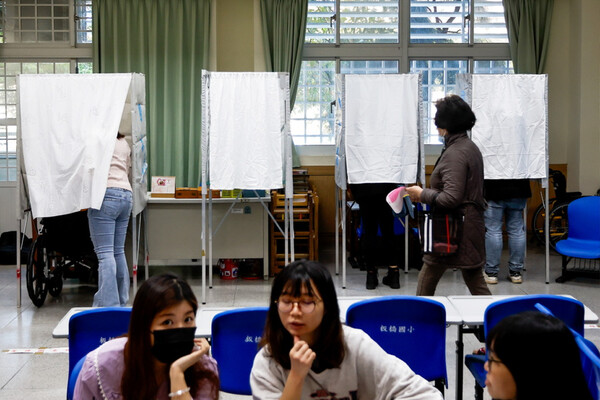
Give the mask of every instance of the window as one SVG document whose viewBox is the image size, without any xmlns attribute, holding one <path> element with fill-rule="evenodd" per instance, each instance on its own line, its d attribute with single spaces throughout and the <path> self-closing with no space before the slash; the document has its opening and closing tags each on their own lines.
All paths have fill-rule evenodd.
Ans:
<svg viewBox="0 0 600 400">
<path fill-rule="evenodd" d="M 3 43 L 33 43 L 66 42 L 70 42 L 70 13 L 69 0 L 4 0 L 2 3 L 2 35 Z"/>
<path fill-rule="evenodd" d="M 456 91 L 456 79 L 458 73 L 512 73 L 502 0 L 309 0 L 304 56 L 300 80 L 292 116 L 291 128 L 295 144 L 334 144 L 334 114 L 330 104 L 334 99 L 334 73 L 397 73 L 420 72 L 423 78 L 424 139 L 426 144 L 438 145 L 440 141 L 432 121 L 435 110 L 434 101 Z"/>
<path fill-rule="evenodd" d="M 92 44 L 92 7 L 91 0 L 76 0 L 75 13 L 75 18 L 76 42 L 83 44 Z"/>
<path fill-rule="evenodd" d="M 91 21 L 91 0 L 0 0 L 0 169 L 0 184 L 14 185 L 16 178 L 17 95 L 16 78 L 17 74 L 92 73 Z M 22 58 L 24 47 L 28 58 Z"/>
</svg>

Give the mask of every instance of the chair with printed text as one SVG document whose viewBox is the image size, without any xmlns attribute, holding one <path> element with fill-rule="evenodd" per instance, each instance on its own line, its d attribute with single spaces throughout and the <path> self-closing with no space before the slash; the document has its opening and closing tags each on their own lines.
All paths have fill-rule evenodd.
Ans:
<svg viewBox="0 0 600 400">
<path fill-rule="evenodd" d="M 72 399 L 76 381 L 86 355 L 91 351 L 95 349 L 105 342 L 122 335 L 128 332 L 131 312 L 131 307 L 106 307 L 104 308 L 95 308 L 77 313 L 72 316 L 69 321 L 69 369 L 68 380 L 67 399 Z"/>
<path fill-rule="evenodd" d="M 526 311 L 536 310 L 536 304 L 542 304 L 555 312 L 556 317 L 560 319 L 573 330 L 583 336 L 584 322 L 584 307 L 582 303 L 577 300 L 563 296 L 551 295 L 524 295 L 497 301 L 491 304 L 486 308 L 484 316 L 484 336 L 487 337 L 487 335 L 494 326 L 504 318 L 511 315 Z M 465 364 L 475 379 L 475 400 L 483 400 L 483 389 L 485 386 L 486 372 L 484 369 L 484 364 L 487 359 L 487 350 L 485 355 L 477 355 L 471 354 L 465 356 Z"/>
<path fill-rule="evenodd" d="M 562 283 L 576 275 L 589 275 L 600 278 L 600 196 L 587 196 L 576 199 L 569 203 L 567 211 L 568 229 L 568 235 L 567 239 L 561 240 L 556 243 L 556 250 L 562 257 L 562 275 L 556 279 L 556 282 Z M 566 267 L 572 260 L 574 265 L 570 268 Z"/>
<path fill-rule="evenodd" d="M 437 389 L 444 393 L 444 387 L 448 384 L 446 365 L 446 311 L 444 305 L 433 300 L 415 296 L 384 296 L 354 303 L 348 308 L 346 316 L 346 324 L 364 331 L 387 352 L 403 360 L 417 374 L 429 381 L 434 381 Z"/>
<path fill-rule="evenodd" d="M 258 351 L 258 346 L 264 331 L 268 307 L 252 307 L 225 311 L 218 314 L 212 319 L 211 352 L 218 365 L 220 384 L 220 390 L 224 392 L 242 395 L 251 395 L 250 380 L 250 375 L 254 359 Z"/>
</svg>

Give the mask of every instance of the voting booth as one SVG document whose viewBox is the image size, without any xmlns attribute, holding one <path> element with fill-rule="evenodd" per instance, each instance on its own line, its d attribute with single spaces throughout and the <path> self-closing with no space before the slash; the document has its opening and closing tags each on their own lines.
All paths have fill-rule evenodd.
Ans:
<svg viewBox="0 0 600 400">
<path fill-rule="evenodd" d="M 549 191 L 548 186 L 548 102 L 547 75 L 522 74 L 482 75 L 461 74 L 458 78 L 459 87 L 463 88 L 465 96 L 477 118 L 477 121 L 471 132 L 471 137 L 482 153 L 484 164 L 484 179 L 540 179 L 546 191 L 544 202 L 548 210 Z M 549 244 L 548 213 L 546 213 L 545 231 L 546 237 L 546 283 L 549 283 Z"/>
<path fill-rule="evenodd" d="M 64 215 L 90 208 L 100 209 L 103 200 L 117 132 L 124 134 L 132 149 L 132 167 L 130 177 L 133 193 L 132 228 L 134 293 L 137 287 L 138 224 L 136 218 L 146 206 L 147 184 L 145 81 L 143 74 L 127 73 L 123 74 L 41 75 L 21 75 L 17 77 L 18 108 L 17 135 L 17 187 L 17 216 L 20 233 L 22 220 L 28 218 L 30 213 L 32 218 L 43 218 Z M 21 260 L 17 259 L 18 301 L 20 307 L 20 294 Z"/>
<path fill-rule="evenodd" d="M 292 155 L 291 150 L 292 142 L 289 125 L 290 108 L 289 95 L 289 78 L 287 73 L 263 72 L 216 72 L 202 71 L 202 263 L 202 302 L 206 303 L 206 252 L 212 262 L 212 190 L 229 190 L 238 189 L 255 191 L 285 188 L 286 210 L 283 229 L 272 216 L 267 206 L 261 201 L 274 223 L 285 236 L 286 262 L 294 261 L 293 232 L 293 210 Z M 209 286 L 212 287 L 212 274 L 209 274 Z M 206 218 L 206 207 L 208 203 L 208 218 Z"/>
<path fill-rule="evenodd" d="M 339 231 L 341 227 L 342 287 L 346 288 L 346 192 L 348 183 L 385 183 L 412 184 L 418 182 L 425 183 L 424 155 L 422 133 L 422 119 L 421 74 L 388 74 L 364 75 L 338 74 L 336 78 L 336 157 L 335 166 L 336 200 L 336 273 L 339 273 L 340 238 Z M 408 269 L 408 251 L 405 251 L 405 269 Z M 405 235 L 405 248 L 408 249 L 408 235 Z"/>
</svg>

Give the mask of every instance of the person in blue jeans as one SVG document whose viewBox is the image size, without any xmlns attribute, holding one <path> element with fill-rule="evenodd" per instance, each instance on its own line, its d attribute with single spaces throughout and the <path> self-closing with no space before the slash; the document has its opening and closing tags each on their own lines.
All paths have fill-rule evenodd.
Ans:
<svg viewBox="0 0 600 400">
<path fill-rule="evenodd" d="M 98 260 L 98 290 L 94 296 L 93 307 L 126 306 L 129 299 L 129 272 L 124 249 L 129 219 L 132 209 L 132 190 L 128 176 L 131 163 L 130 152 L 130 147 L 122 134 L 118 133 L 109 172 L 106 192 L 100 210 L 88 209 L 88 215 L 90 234 Z"/>
<path fill-rule="evenodd" d="M 503 223 L 505 224 L 508 237 L 509 257 L 508 263 L 509 271 L 508 279 L 513 283 L 518 284 L 522 283 L 522 275 L 526 246 L 526 231 L 523 213 L 527 200 L 531 195 L 529 179 L 509 179 L 507 180 L 484 180 L 484 193 L 488 206 L 484 213 L 486 232 L 485 237 L 486 259 L 484 278 L 487 284 L 494 284 L 498 283 L 499 268 L 503 246 Z"/>
</svg>

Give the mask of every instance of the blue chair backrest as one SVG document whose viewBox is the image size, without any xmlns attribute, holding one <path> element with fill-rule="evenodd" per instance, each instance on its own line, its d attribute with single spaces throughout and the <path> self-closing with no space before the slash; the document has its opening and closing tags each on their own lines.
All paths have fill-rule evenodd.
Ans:
<svg viewBox="0 0 600 400">
<path fill-rule="evenodd" d="M 577 300 L 563 296 L 551 295 L 526 295 L 497 301 L 489 305 L 486 310 L 484 316 L 484 332 L 486 337 L 492 328 L 500 321 L 507 316 L 525 311 L 536 310 L 535 304 L 539 303 L 551 310 L 557 318 L 561 319 L 566 325 L 583 336 L 584 322 L 584 307 L 582 303 Z"/>
<path fill-rule="evenodd" d="M 226 311 L 218 314 L 212 319 L 211 348 L 212 356 L 216 359 L 218 366 L 221 391 L 243 395 L 251 395 L 250 382 L 250 375 L 254 359 L 259 349 L 258 346 L 264 331 L 268 307 L 252 307 Z"/>
<path fill-rule="evenodd" d="M 413 371 L 429 381 L 443 378 L 447 384 L 446 361 L 446 311 L 444 306 L 436 301 L 415 296 L 385 296 L 354 303 L 347 309 L 346 324 L 364 331 L 387 352 L 399 358 L 408 364 Z"/>
<path fill-rule="evenodd" d="M 599 400 L 600 398 L 600 353 L 597 348 L 593 343 L 579 335 L 574 335 L 579 348 L 582 361 L 582 367 L 587 381 L 588 387 L 594 399 Z"/>
<path fill-rule="evenodd" d="M 129 307 L 106 307 L 104 308 L 96 308 L 83 311 L 72 316 L 69 321 L 69 377 L 77 362 L 88 353 L 107 341 L 122 335 L 128 332 L 131 310 Z"/>
<path fill-rule="evenodd" d="M 600 400 L 600 352 L 596 346 L 590 341 L 571 328 L 577 344 L 579 348 L 583 372 L 585 376 L 588 387 L 593 398 L 597 400 Z M 555 316 L 553 312 L 546 307 L 538 303 L 534 306 L 541 312 L 548 315 Z"/>
<path fill-rule="evenodd" d="M 77 362 L 70 373 L 68 378 L 67 395 L 67 400 L 72 400 L 77 379 L 82 367 L 86 357 L 84 356 Z"/>
<path fill-rule="evenodd" d="M 590 240 L 600 240 L 600 196 L 587 196 L 572 201 L 568 207 L 568 238 Z"/>
</svg>

